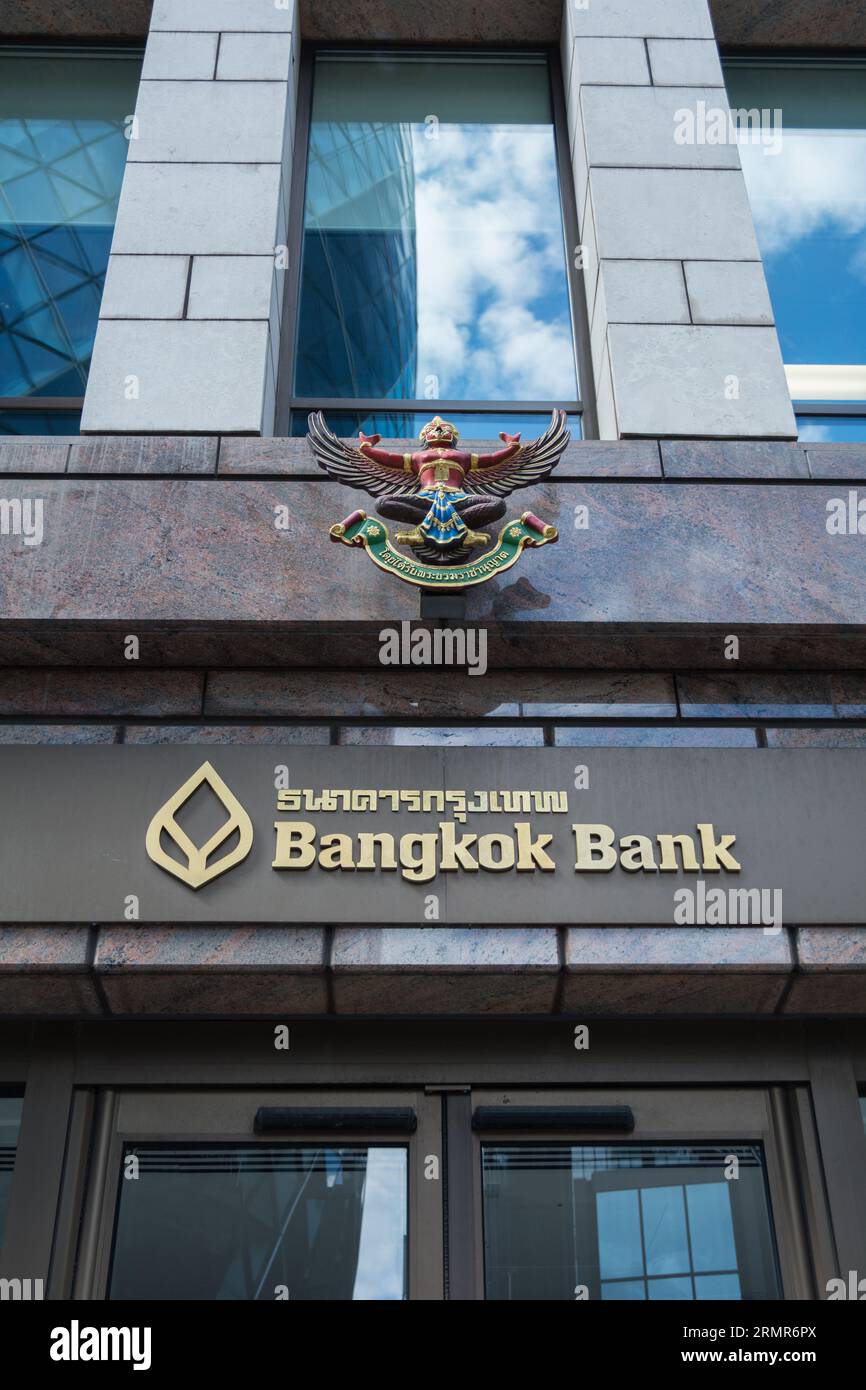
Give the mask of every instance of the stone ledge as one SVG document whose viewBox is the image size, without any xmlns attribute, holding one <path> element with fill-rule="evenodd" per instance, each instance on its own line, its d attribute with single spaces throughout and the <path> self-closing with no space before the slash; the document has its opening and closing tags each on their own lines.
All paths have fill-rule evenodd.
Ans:
<svg viewBox="0 0 866 1390">
<path fill-rule="evenodd" d="M 531 1014 L 625 1017 L 656 1015 L 866 1015 L 866 928 L 812 928 L 799 930 L 799 966 L 794 967 L 789 930 L 772 938 L 753 928 L 569 928 L 563 966 L 559 956 L 561 937 L 554 928 L 336 928 L 330 950 L 325 928 L 222 925 L 195 927 L 166 924 L 99 928 L 94 958 L 92 928 L 62 926 L 0 926 L 0 1018 L 47 1016 L 236 1017 L 326 1014 L 398 1016 L 411 1013 L 472 1017 Z"/>
<path fill-rule="evenodd" d="M 264 439 L 223 436 L 220 442 L 219 475 L 265 475 L 288 476 L 326 481 L 326 476 L 318 467 L 305 438 L 284 437 Z M 575 440 L 568 445 L 554 476 L 557 481 L 585 477 L 660 478 L 662 474 L 657 441 L 639 440 L 629 442 Z M 498 438 L 460 440 L 460 447 L 471 452 L 492 452 L 502 447 Z M 420 447 L 418 438 L 383 439 L 382 446 L 396 453 L 413 452 Z M 540 416 L 537 429 L 522 432 L 525 440 L 542 433 L 548 422 Z"/>
<path fill-rule="evenodd" d="M 384 574 L 360 554 L 331 545 L 329 526 L 358 507 L 359 493 L 335 484 L 237 479 L 67 479 L 6 480 L 6 498 L 43 500 L 44 541 L 29 546 L 25 536 L 9 535 L 0 548 L 0 590 L 5 594 L 3 628 L 16 621 L 29 625 L 31 640 L 38 639 L 37 624 L 64 621 L 132 625 L 128 631 L 180 624 L 227 632 L 229 624 L 282 625 L 321 635 L 313 660 L 286 651 L 280 664 L 347 665 L 346 654 L 321 642 L 322 624 L 347 624 L 353 632 L 420 616 L 419 591 Z M 546 483 L 531 490 L 533 510 L 560 531 L 560 544 L 529 552 L 514 570 L 467 592 L 467 618 L 518 634 L 541 624 L 565 634 L 570 624 L 608 629 L 614 624 L 702 629 L 716 624 L 741 633 L 741 662 L 762 665 L 744 648 L 747 630 L 761 623 L 776 629 L 800 626 L 817 637 L 824 628 L 866 629 L 866 551 L 859 537 L 827 534 L 827 504 L 839 491 L 827 484 Z M 576 529 L 577 508 L 587 508 L 588 528 Z M 277 528 L 279 509 L 289 509 L 290 529 Z M 566 656 L 562 665 L 587 664 Z"/>
<path fill-rule="evenodd" d="M 106 723 L 97 709 L 91 717 L 97 722 L 83 724 L 61 721 L 53 715 L 28 723 L 0 723 L 0 746 L 76 746 L 122 744 L 130 746 L 196 746 L 202 748 L 259 746 L 297 748 L 303 746 L 362 746 L 432 748 L 486 748 L 542 747 L 546 731 L 551 737 L 551 746 L 586 750 L 605 748 L 748 749 L 759 751 L 759 729 L 753 725 L 728 725 L 724 720 L 708 718 L 704 725 L 683 725 L 673 721 L 648 725 L 623 722 L 614 711 L 606 724 L 555 726 L 496 722 L 441 726 L 427 724 L 367 725 L 326 722 L 313 724 L 173 723 L 150 724 Z M 866 749 L 866 727 L 829 722 L 825 725 L 776 727 L 768 720 L 764 728 L 767 748 L 801 748 Z"/>
<path fill-rule="evenodd" d="M 328 1010 L 324 929 L 315 927 L 276 927 L 268 925 L 205 927 L 150 926 L 101 928 L 93 964 L 111 1014 L 210 1015 L 234 1014 L 323 1013 Z"/>
<path fill-rule="evenodd" d="M 117 973 L 106 976 L 102 982 L 109 1016 L 185 1017 L 189 1018 L 318 1015 L 328 1013 L 326 977 L 275 970 L 244 973 L 187 969 L 176 973 L 142 970 L 133 973 Z"/>
<path fill-rule="evenodd" d="M 746 478 L 752 480 L 808 479 L 809 470 L 804 450 L 798 444 L 754 441 L 733 441 L 727 442 L 662 440 L 661 447 L 664 475 L 669 478 L 714 479 Z"/>
<path fill-rule="evenodd" d="M 672 1014 L 715 1013 L 773 1013 L 778 1006 L 793 963 L 788 932 L 766 937 L 760 928 L 628 928 L 602 926 L 567 930 L 565 961 L 567 975 L 562 1007 L 575 1011 Z"/>
<path fill-rule="evenodd" d="M 120 727 L 115 725 L 64 723 L 54 724 L 43 723 L 33 724 L 14 724 L 6 723 L 0 724 L 0 743 L 4 746 L 14 745 L 23 746 L 110 745 L 120 742 Z"/>
<path fill-rule="evenodd" d="M 77 926 L 1 926 L 0 931 L 0 1018 L 23 1018 L 43 1016 L 74 1017 L 98 1016 L 104 1012 L 91 969 L 92 934 L 90 928 Z"/>
<path fill-rule="evenodd" d="M 866 1012 L 866 928 L 825 926 L 798 929 L 799 968 L 786 1003 L 785 1013 L 858 1014 Z"/>
<path fill-rule="evenodd" d="M 331 731 L 328 725 L 202 724 L 124 724 L 124 716 L 118 716 L 115 723 L 104 722 L 80 724 L 60 720 L 61 716 L 43 715 L 39 722 L 17 723 L 0 722 L 0 746 L 50 746 L 123 744 L 131 746 L 166 745 L 174 747 L 188 745 L 204 747 L 274 745 L 297 746 L 330 746 Z M 89 712 L 91 717 L 101 721 L 106 718 L 98 707 Z"/>
<path fill-rule="evenodd" d="M 490 673 L 482 679 L 451 670 L 447 673 L 401 668 L 399 672 L 213 671 L 208 674 L 205 715 L 280 715 L 285 717 L 442 719 L 447 718 L 513 718 L 602 717 L 608 714 L 621 717 L 674 718 L 677 710 L 672 678 L 664 674 L 571 672 L 562 674 L 537 670 Z"/>
<path fill-rule="evenodd" d="M 647 670 L 731 672 L 724 653 L 729 623 L 522 623 L 482 620 L 488 634 L 489 670 L 537 666 L 550 672 Z M 280 670 L 318 666 L 323 673 L 348 666 L 381 671 L 379 635 L 384 621 L 392 624 L 400 618 L 380 618 L 372 622 L 294 622 L 278 623 L 136 622 L 134 631 L 142 636 L 147 663 L 150 667 L 253 667 Z M 123 654 L 130 622 L 68 621 L 61 619 L 0 621 L 0 667 L 129 667 Z M 844 672 L 866 669 L 866 627 L 862 625 L 753 623 L 738 626 L 743 664 L 804 672 Z M 405 615 L 417 623 L 417 613 Z"/>
<path fill-rule="evenodd" d="M 93 671 L 89 670 L 0 670 L 0 716 L 31 715 L 72 717 L 97 713 L 108 718 L 118 718 L 127 715 L 161 718 L 200 714 L 202 710 L 204 676 L 202 672 L 140 670 L 128 662 L 126 670 Z"/>
<path fill-rule="evenodd" d="M 759 721 L 782 718 L 834 719 L 839 713 L 834 702 L 834 691 L 829 676 L 794 673 L 787 674 L 745 673 L 707 676 L 698 673 L 678 676 L 676 680 L 681 712 L 685 718 L 713 719 L 724 718 L 747 718 Z M 866 700 L 866 679 L 862 690 Z"/>
<path fill-rule="evenodd" d="M 143 41 L 147 35 L 153 0 L 113 0 L 107 5 L 104 0 L 65 0 L 59 4 L 54 0 L 0 0 L 0 37 L 25 37 L 63 39 L 67 37 Z"/>
<path fill-rule="evenodd" d="M 434 6 L 414 0 L 301 0 L 302 32 L 304 39 L 457 42 L 497 42 L 558 43 L 560 35 L 562 0 L 525 0 L 517 7 L 512 0 L 486 0 L 484 5 L 468 4 L 463 0 L 444 0 Z M 717 41 L 721 44 L 749 47 L 866 48 L 866 14 L 859 0 L 790 0 L 782 7 L 767 0 L 710 0 Z M 55 0 L 0 0 L 0 37 L 83 38 L 143 41 L 147 34 L 153 0 L 74 0 L 58 5 Z"/>
<path fill-rule="evenodd" d="M 123 436 L 84 437 L 72 444 L 67 471 L 73 474 L 103 473 L 127 475 L 156 474 L 212 474 L 216 471 L 218 438 L 202 436 Z"/>
<path fill-rule="evenodd" d="M 224 478 L 281 478 L 327 484 L 327 477 L 318 467 L 304 438 L 197 435 L 89 435 L 68 439 L 51 436 L 17 436 L 0 439 L 0 474 L 112 475 L 118 478 L 219 475 Z M 608 441 L 574 440 L 567 448 L 551 482 L 612 479 L 738 480 L 756 483 L 811 479 L 816 482 L 866 481 L 866 443 L 802 444 L 755 440 L 632 439 Z M 463 440 L 462 446 L 474 452 L 492 451 L 502 446 L 498 438 Z M 401 454 L 419 448 L 418 439 L 383 439 L 383 446 Z"/>
<path fill-rule="evenodd" d="M 337 928 L 330 957 L 334 978 L 334 1000 L 337 1013 L 552 1013 L 559 970 L 557 935 L 555 928 L 496 929 L 495 928 Z"/>
<path fill-rule="evenodd" d="M 866 443 L 807 444 L 805 448 L 811 478 L 818 480 L 835 480 L 866 481 Z"/>
<path fill-rule="evenodd" d="M 301 35 L 307 40 L 440 42 L 447 43 L 487 43 L 506 44 L 559 42 L 563 0 L 486 0 L 481 4 L 456 0 L 380 0 L 300 0 Z"/>
<path fill-rule="evenodd" d="M 672 968 L 652 973 L 597 970 L 590 975 L 568 977 L 563 996 L 563 1011 L 587 1016 L 602 1015 L 626 1016 L 759 1015 L 775 1014 L 782 998 L 787 977 L 783 972 L 756 971 L 743 973 L 718 970 L 685 972 Z"/>
<path fill-rule="evenodd" d="M 760 48 L 829 48 L 866 47 L 866 12 L 860 0 L 785 0 L 782 5 L 775 0 L 710 0 L 717 43 L 724 45 Z"/>
<path fill-rule="evenodd" d="M 70 451 L 70 440 L 53 436 L 14 436 L 0 438 L 0 474 L 39 473 L 61 474 L 65 472 Z"/>
<path fill-rule="evenodd" d="M 206 746 L 251 745 L 329 746 L 330 742 L 330 729 L 325 726 L 209 725 L 163 725 L 128 725 L 124 731 L 124 743 L 129 746 L 162 744 L 171 746 L 187 744 Z"/>
</svg>

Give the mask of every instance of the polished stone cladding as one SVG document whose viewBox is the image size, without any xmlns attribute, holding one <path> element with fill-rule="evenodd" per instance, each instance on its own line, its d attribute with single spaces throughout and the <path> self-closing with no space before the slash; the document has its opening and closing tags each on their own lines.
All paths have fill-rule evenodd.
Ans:
<svg viewBox="0 0 866 1390">
<path fill-rule="evenodd" d="M 295 0 L 155 0 L 152 14 L 82 418 L 85 432 L 200 432 L 203 428 L 273 434 L 281 319 L 288 261 L 287 233 L 297 100 L 300 31 Z"/>
<path fill-rule="evenodd" d="M 200 437 L 109 436 L 77 439 L 17 439 L 0 442 L 0 499 L 43 499 L 44 538 L 30 547 L 19 534 L 0 534 L 0 743 L 267 745 L 569 746 L 584 761 L 595 747 L 640 746 L 776 747 L 866 748 L 866 534 L 829 534 L 827 503 L 866 496 L 866 446 L 676 440 L 573 443 L 552 481 L 531 494 L 531 506 L 562 530 L 559 544 L 525 556 L 514 573 L 473 593 L 467 614 L 489 633 L 488 674 L 382 666 L 378 659 L 382 626 L 420 617 L 419 594 L 381 575 L 363 556 L 330 546 L 327 527 L 365 500 L 321 477 L 303 440 Z M 343 1015 L 860 1015 L 866 1012 L 866 928 L 661 928 L 524 926 L 519 928 L 180 926 L 6 926 L 0 929 L 0 1015 L 29 1017 Z M 741 639 L 735 668 L 723 653 L 730 634 Z M 141 640 L 138 663 L 123 654 L 130 634 Z M 289 530 L 274 525 L 278 507 L 288 507 Z"/>
<path fill-rule="evenodd" d="M 580 239 L 579 260 L 585 290 L 600 436 L 604 439 L 671 434 L 716 439 L 794 439 L 797 432 L 736 139 L 711 144 L 696 130 L 697 113 L 716 110 L 728 119 L 728 104 L 714 31 L 714 16 L 706 0 L 566 0 L 563 10 L 561 58 Z"/>
<path fill-rule="evenodd" d="M 341 746 L 566 747 L 587 764 L 595 747 L 721 747 L 866 750 L 866 445 L 799 445 L 737 150 L 674 141 L 678 111 L 725 101 L 717 46 L 866 48 L 863 0 L 434 0 L 112 0 L 0 0 L 0 41 L 147 42 L 139 104 L 140 138 L 130 150 L 81 438 L 0 439 L 0 744 L 199 745 L 208 757 L 225 745 Z M 300 41 L 560 46 L 595 383 L 601 440 L 572 443 L 550 482 L 510 501 L 510 516 L 531 506 L 561 537 L 469 596 L 465 619 L 487 633 L 487 675 L 380 665 L 381 629 L 421 618 L 421 596 L 327 539 L 329 525 L 372 500 L 326 480 L 301 439 L 273 438 L 285 279 L 274 258 L 288 238 Z M 0 926 L 0 1018 L 525 1017 L 862 1017 L 866 1012 L 866 912 L 863 927 L 563 927 L 532 921 L 513 928 L 219 925 Z M 14 528 L 18 504 L 40 506 L 39 543 Z"/>
<path fill-rule="evenodd" d="M 309 1015 L 503 1015 L 756 1016 L 863 1015 L 866 1011 L 866 929 L 818 927 L 767 934 L 758 927 L 582 927 L 442 928 L 273 926 L 260 924 L 191 926 L 170 924 L 142 927 L 0 926 L 0 1017 L 157 1016 L 166 1017 Z"/>
<path fill-rule="evenodd" d="M 11 533 L 0 536 L 0 665 L 127 665 L 123 641 L 130 629 L 142 636 L 142 665 L 378 667 L 378 634 L 383 624 L 421 618 L 420 592 L 381 573 L 364 555 L 331 546 L 328 527 L 371 499 L 325 480 L 302 440 L 199 437 L 103 437 L 72 440 L 16 438 L 0 442 L 0 497 L 9 504 L 42 504 L 42 543 Z M 641 440 L 573 443 L 552 480 L 532 491 L 532 508 L 560 531 L 559 544 L 525 554 L 513 572 L 469 592 L 466 617 L 487 627 L 490 664 L 495 667 L 730 669 L 724 639 L 739 637 L 741 667 L 840 670 L 866 668 L 866 536 L 850 529 L 866 506 L 866 446 L 799 445 L 776 442 Z M 510 502 L 516 516 L 529 504 L 518 494 Z M 831 515 L 841 516 L 842 533 L 830 532 Z"/>
<path fill-rule="evenodd" d="M 562 0 L 436 0 L 351 0 L 301 0 L 300 10 L 303 38 L 336 41 L 360 39 L 466 42 L 504 42 L 553 43 L 560 34 Z M 758 0 L 711 0 L 710 7 L 718 43 L 772 48 L 799 47 L 866 47 L 866 11 L 859 0 L 785 0 L 784 4 Z M 9 37 L 142 40 L 147 33 L 154 0 L 49 0 L 0 0 L 0 33 Z"/>
</svg>

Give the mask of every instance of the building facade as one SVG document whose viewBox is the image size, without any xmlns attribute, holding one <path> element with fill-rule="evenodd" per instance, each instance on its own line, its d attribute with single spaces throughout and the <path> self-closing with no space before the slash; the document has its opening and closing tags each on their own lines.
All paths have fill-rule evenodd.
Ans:
<svg viewBox="0 0 866 1390">
<path fill-rule="evenodd" d="M 866 16 L 856 4 L 712 0 L 139 0 L 0 3 L 0 1278 L 42 1282 L 48 1299 L 822 1300 L 866 1280 L 866 317 Z M 401 581 L 327 533 L 368 499 L 320 471 L 305 439 L 312 411 L 342 440 L 376 434 L 407 459 L 431 415 L 448 416 L 474 455 L 544 434 L 554 408 L 566 412 L 572 436 L 557 468 L 518 500 L 559 534 L 489 581 L 438 594 Z M 182 819 L 204 781 L 209 805 Z"/>
</svg>

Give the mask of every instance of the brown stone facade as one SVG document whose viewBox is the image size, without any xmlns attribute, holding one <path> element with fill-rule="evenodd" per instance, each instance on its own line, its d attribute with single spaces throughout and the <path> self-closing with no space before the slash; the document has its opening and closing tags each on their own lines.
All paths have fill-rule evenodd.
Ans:
<svg viewBox="0 0 866 1390">
<path fill-rule="evenodd" d="M 300 7 L 304 39 L 341 40 L 364 39 L 478 43 L 556 43 L 562 21 L 561 0 L 485 0 L 485 4 L 467 4 L 460 0 L 444 0 L 432 7 L 423 0 L 358 0 L 348 8 L 338 0 L 302 0 Z M 760 47 L 862 47 L 866 42 L 866 17 L 858 0 L 785 0 L 785 4 L 767 4 L 765 0 L 711 0 L 717 43 Z M 68 0 L 62 7 L 50 0 L 0 0 L 0 34 L 11 38 L 145 39 L 154 0 L 114 0 L 108 7 L 99 0 Z"/>
<path fill-rule="evenodd" d="M 572 444 L 555 480 L 539 489 L 532 505 L 562 531 L 559 544 L 525 556 L 519 569 L 469 595 L 465 622 L 483 627 L 489 638 L 487 674 L 380 665 L 381 628 L 421 617 L 419 595 L 328 540 L 327 527 L 358 504 L 358 497 L 318 476 L 303 440 L 105 437 L 72 441 L 18 439 L 0 443 L 0 494 L 43 499 L 44 537 L 38 546 L 10 534 L 0 539 L 0 743 L 362 745 L 752 747 L 757 758 L 773 747 L 866 748 L 866 536 L 829 534 L 826 503 L 866 487 L 866 447 L 655 441 Z M 776 936 L 755 928 L 349 928 L 332 926 L 3 927 L 0 931 L 0 1012 L 9 1017 L 202 1017 L 419 1015 L 835 1016 L 866 1013 L 866 930 L 787 926 Z M 730 634 L 741 640 L 739 662 L 724 656 Z M 124 656 L 129 635 L 139 637 L 139 659 Z M 275 509 L 288 507 L 288 530 L 274 526 Z M 587 508 L 588 526 L 574 527 L 575 508 Z"/>
<path fill-rule="evenodd" d="M 555 43 L 559 37 L 562 13 L 561 0 L 494 0 L 466 5 L 463 0 L 442 0 L 434 7 L 421 0 L 357 0 L 350 8 L 335 0 L 301 0 L 300 12 L 304 39 L 345 41 L 360 39 L 467 42 Z M 858 0 L 787 0 L 783 6 L 775 0 L 710 0 L 717 40 L 721 44 L 760 47 L 795 47 L 854 48 L 866 45 L 866 16 Z M 141 40 L 147 35 L 153 0 L 114 0 L 107 6 L 100 0 L 0 0 L 0 34 L 15 38 Z"/>
<path fill-rule="evenodd" d="M 378 666 L 378 632 L 383 624 L 422 618 L 419 593 L 327 544 L 327 528 L 359 505 L 359 495 L 317 476 L 303 440 L 142 439 L 16 440 L 0 443 L 0 481 L 5 499 L 41 503 L 45 519 L 43 544 L 33 547 L 10 535 L 0 547 L 0 665 L 126 665 L 122 641 L 129 629 L 146 636 L 141 666 L 303 666 L 336 668 Z M 519 569 L 470 592 L 465 617 L 487 628 L 491 666 L 542 669 L 731 669 L 724 653 L 724 635 L 739 634 L 741 669 L 866 669 L 866 607 L 862 536 L 827 534 L 828 505 L 847 504 L 866 477 L 866 449 L 861 445 L 801 446 L 780 444 L 625 441 L 572 444 L 557 480 L 534 490 L 534 509 L 560 530 L 560 543 L 527 556 Z M 292 519 L 286 530 L 275 524 L 280 509 Z"/>
</svg>

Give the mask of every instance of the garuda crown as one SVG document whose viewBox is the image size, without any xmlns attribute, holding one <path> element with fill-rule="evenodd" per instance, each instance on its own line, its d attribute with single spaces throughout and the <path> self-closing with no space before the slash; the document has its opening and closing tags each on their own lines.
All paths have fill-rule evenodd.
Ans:
<svg viewBox="0 0 866 1390">
<path fill-rule="evenodd" d="M 419 437 L 422 442 L 435 443 L 448 435 L 456 444 L 460 436 L 459 431 L 454 424 L 437 415 L 420 430 Z"/>
</svg>

